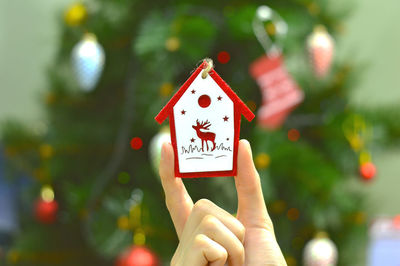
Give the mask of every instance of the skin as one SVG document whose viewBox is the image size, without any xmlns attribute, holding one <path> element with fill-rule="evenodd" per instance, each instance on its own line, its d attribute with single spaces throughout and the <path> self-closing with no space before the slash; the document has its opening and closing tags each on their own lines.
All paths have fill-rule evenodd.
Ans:
<svg viewBox="0 0 400 266">
<path fill-rule="evenodd" d="M 171 266 L 180 266 L 184 265 L 197 266 L 209 265 L 214 266 L 222 266 L 226 264 L 236 266 L 287 265 L 275 237 L 273 225 L 267 211 L 262 192 L 259 175 L 254 165 L 250 145 L 248 141 L 243 140 L 239 141 L 237 174 L 235 181 L 238 199 L 237 217 L 233 216 L 210 201 L 203 198 L 194 204 L 181 179 L 174 176 L 174 155 L 172 145 L 165 142 L 162 147 L 160 166 L 159 170 L 162 184 L 166 197 L 166 203 L 180 241 L 175 253 L 171 261 Z"/>
</svg>

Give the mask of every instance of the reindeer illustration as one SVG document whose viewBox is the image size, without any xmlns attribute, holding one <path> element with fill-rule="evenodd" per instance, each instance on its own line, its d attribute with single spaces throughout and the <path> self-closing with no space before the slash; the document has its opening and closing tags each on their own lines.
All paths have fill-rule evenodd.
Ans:
<svg viewBox="0 0 400 266">
<path fill-rule="evenodd" d="M 196 125 L 191 126 L 196 130 L 197 135 L 202 141 L 202 150 L 204 153 L 204 141 L 206 142 L 207 148 L 207 152 L 209 149 L 208 142 L 206 141 L 210 141 L 213 143 L 213 147 L 210 151 L 214 151 L 216 147 L 216 144 L 214 140 L 215 140 L 216 134 L 211 132 L 204 132 L 199 130 L 201 129 L 208 130 L 211 125 L 209 121 L 207 119 L 205 122 L 201 122 L 201 124 L 197 119 L 196 121 Z"/>
</svg>

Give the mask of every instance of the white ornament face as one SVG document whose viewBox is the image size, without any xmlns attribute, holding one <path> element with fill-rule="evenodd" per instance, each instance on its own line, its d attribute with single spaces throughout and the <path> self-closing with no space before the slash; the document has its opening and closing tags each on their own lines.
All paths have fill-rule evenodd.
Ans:
<svg viewBox="0 0 400 266">
<path fill-rule="evenodd" d="M 222 171 L 229 171 L 233 170 L 234 130 L 234 103 L 209 75 L 203 80 L 200 73 L 175 105 L 173 109 L 175 124 L 179 169 L 180 173 L 184 173 Z"/>
</svg>

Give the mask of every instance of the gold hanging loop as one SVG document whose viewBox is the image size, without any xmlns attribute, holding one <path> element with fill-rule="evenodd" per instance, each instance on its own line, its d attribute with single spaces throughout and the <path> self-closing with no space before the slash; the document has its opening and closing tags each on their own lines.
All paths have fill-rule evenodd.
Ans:
<svg viewBox="0 0 400 266">
<path fill-rule="evenodd" d="M 205 79 L 213 67 L 213 60 L 209 58 L 205 58 L 204 60 L 207 64 L 206 68 L 203 70 L 202 74 L 202 78 Z"/>
</svg>

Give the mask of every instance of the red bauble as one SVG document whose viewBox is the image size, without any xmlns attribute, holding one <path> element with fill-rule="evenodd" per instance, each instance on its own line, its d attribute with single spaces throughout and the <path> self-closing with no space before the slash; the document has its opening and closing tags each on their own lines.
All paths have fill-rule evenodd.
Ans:
<svg viewBox="0 0 400 266">
<path fill-rule="evenodd" d="M 50 201 L 46 201 L 41 198 L 36 201 L 35 206 L 35 215 L 37 219 L 37 220 L 45 224 L 50 224 L 55 222 L 57 214 L 58 209 L 58 205 L 57 201 L 54 200 Z"/>
<path fill-rule="evenodd" d="M 117 260 L 115 266 L 158 266 L 159 264 L 158 258 L 156 256 L 152 251 L 147 248 L 143 246 L 133 246 L 129 248 L 124 252 L 123 252 Z"/>
<path fill-rule="evenodd" d="M 361 177 L 365 180 L 370 180 L 374 177 L 376 173 L 376 169 L 375 165 L 371 162 L 366 162 L 360 166 L 360 173 Z"/>
</svg>

